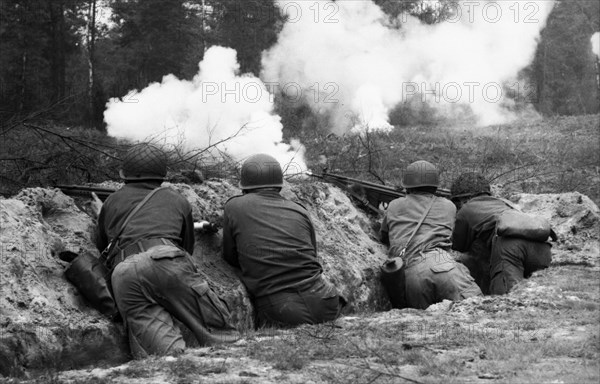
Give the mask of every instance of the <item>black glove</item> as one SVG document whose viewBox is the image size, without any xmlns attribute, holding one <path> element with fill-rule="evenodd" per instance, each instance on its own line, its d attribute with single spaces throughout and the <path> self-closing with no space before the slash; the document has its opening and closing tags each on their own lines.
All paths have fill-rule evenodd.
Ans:
<svg viewBox="0 0 600 384">
<path fill-rule="evenodd" d="M 203 226 L 202 228 L 205 232 L 210 233 L 214 233 L 218 232 L 219 228 L 213 223 L 209 223 L 204 225 Z"/>
</svg>

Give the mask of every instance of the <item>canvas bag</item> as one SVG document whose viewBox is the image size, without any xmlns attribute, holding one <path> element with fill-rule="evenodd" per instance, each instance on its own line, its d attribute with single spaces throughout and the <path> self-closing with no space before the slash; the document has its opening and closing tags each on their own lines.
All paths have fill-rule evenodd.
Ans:
<svg viewBox="0 0 600 384">
<path fill-rule="evenodd" d="M 515 209 L 511 209 L 500 214 L 497 221 L 496 232 L 498 236 L 507 237 L 513 237 L 540 242 L 545 242 L 550 236 L 556 241 L 556 236 L 548 220 L 540 216 L 532 215 L 521 212 Z"/>
<path fill-rule="evenodd" d="M 517 205 L 505 199 L 499 199 L 512 209 L 504 212 L 497 217 L 496 228 L 496 235 L 504 237 L 511 237 L 520 238 L 533 241 L 544 242 L 548 240 L 548 237 L 551 237 L 553 241 L 557 241 L 558 238 L 549 221 L 541 216 L 527 214 L 521 211 Z"/>
</svg>

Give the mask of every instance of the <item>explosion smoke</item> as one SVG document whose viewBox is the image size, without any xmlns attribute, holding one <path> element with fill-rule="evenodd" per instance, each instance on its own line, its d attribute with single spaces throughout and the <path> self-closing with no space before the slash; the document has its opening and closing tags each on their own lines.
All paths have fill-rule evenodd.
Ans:
<svg viewBox="0 0 600 384">
<path fill-rule="evenodd" d="M 153 83 L 138 93 L 132 92 L 124 100 L 111 99 L 104 114 L 109 135 L 132 140 L 159 140 L 164 144 L 181 145 L 186 149 L 204 148 L 214 144 L 218 150 L 225 152 L 237 160 L 241 160 L 255 153 L 262 152 L 270 154 L 279 161 L 289 175 L 306 169 L 303 157 L 304 148 L 296 140 L 289 145 L 282 142 L 282 126 L 279 116 L 273 114 L 272 96 L 260 80 L 252 75 L 239 76 L 235 49 L 214 46 L 206 51 L 204 58 L 199 65 L 199 72 L 192 81 L 180 80 L 172 75 L 164 76 L 161 83 Z"/>
<path fill-rule="evenodd" d="M 600 32 L 597 32 L 592 35 L 591 40 L 592 45 L 592 49 L 596 56 L 600 57 Z"/>
<path fill-rule="evenodd" d="M 531 61 L 537 44 L 536 40 L 553 6 L 551 1 L 508 2 L 462 1 L 452 8 L 453 13 L 446 21 L 433 25 L 424 24 L 414 17 L 402 15 L 393 20 L 371 1 L 323 1 L 297 2 L 282 0 L 277 3 L 288 18 L 275 46 L 263 53 L 263 78 L 266 82 L 297 83 L 302 89 L 305 100 L 316 111 L 328 110 L 333 130 L 339 133 L 355 126 L 374 128 L 389 128 L 388 115 L 391 109 L 401 103 L 419 99 L 446 114 L 463 109 L 454 107 L 466 106 L 472 111 L 481 126 L 511 121 L 514 115 L 505 108 L 514 102 L 506 96 L 506 86 L 519 97 L 528 97 L 528 91 L 523 83 L 516 83 L 517 72 Z M 317 100 L 313 97 L 315 87 L 326 96 Z M 348 116 L 358 116 L 358 123 L 349 120 Z M 428 6 L 434 6 L 441 3 L 429 1 Z"/>
</svg>

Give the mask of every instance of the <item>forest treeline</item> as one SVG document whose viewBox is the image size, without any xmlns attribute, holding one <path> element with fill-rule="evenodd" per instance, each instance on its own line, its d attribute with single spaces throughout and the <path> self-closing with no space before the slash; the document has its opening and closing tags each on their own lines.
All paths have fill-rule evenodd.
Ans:
<svg viewBox="0 0 600 384">
<path fill-rule="evenodd" d="M 237 50 L 241 71 L 259 74 L 261 52 L 274 44 L 284 21 L 273 0 L 0 0 L 0 116 L 2 123 L 43 110 L 44 118 L 60 124 L 94 127 L 103 131 L 103 112 L 108 98 L 125 96 L 132 89 L 140 89 L 170 73 L 180 78 L 192 79 L 207 47 L 214 45 L 228 46 Z M 590 39 L 593 33 L 600 30 L 600 3 L 596 0 L 558 0 L 541 35 L 533 63 L 520 73 L 536 88 L 535 108 L 545 115 L 570 115 L 598 113 L 600 94 L 598 88 L 598 59 L 592 51 Z M 392 17 L 406 10 L 427 23 L 443 22 L 443 12 L 429 12 L 419 5 L 422 0 L 375 0 Z"/>
</svg>

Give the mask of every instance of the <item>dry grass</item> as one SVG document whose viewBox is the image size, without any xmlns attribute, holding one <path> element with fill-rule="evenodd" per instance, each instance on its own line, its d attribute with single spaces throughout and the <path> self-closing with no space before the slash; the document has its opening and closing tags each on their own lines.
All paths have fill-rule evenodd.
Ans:
<svg viewBox="0 0 600 384">
<path fill-rule="evenodd" d="M 424 159 L 437 164 L 440 169 L 443 187 L 449 187 L 453 179 L 464 171 L 475 171 L 483 173 L 495 183 L 503 185 L 506 193 L 518 192 L 539 193 L 578 191 L 591 197 L 596 203 L 600 203 L 600 129 L 600 114 L 586 116 L 549 118 L 532 121 L 523 120 L 507 125 L 484 127 L 475 127 L 467 125 L 437 125 L 395 128 L 391 133 L 371 132 L 368 137 L 360 139 L 355 136 L 327 136 L 314 132 L 306 133 L 302 140 L 307 147 L 308 164 L 318 171 L 325 165 L 331 173 L 340 173 L 377 182 L 383 180 L 392 185 L 400 185 L 403 169 L 413 161 Z M 322 155 L 328 159 L 325 164 L 321 163 Z"/>
<path fill-rule="evenodd" d="M 434 312 L 407 310 L 368 314 L 342 320 L 337 323 L 298 327 L 294 329 L 249 331 L 243 344 L 191 350 L 175 359 L 157 357 L 131 362 L 127 368 L 116 369 L 103 378 L 81 375 L 65 380 L 63 375 L 50 372 L 27 382 L 64 384 L 77 382 L 116 383 L 163 381 L 171 383 L 270 382 L 383 383 L 434 383 L 501 382 L 536 383 L 544 382 L 595 383 L 600 377 L 600 336 L 598 332 L 600 308 L 590 305 L 600 300 L 600 290 L 596 287 L 600 272 L 579 266 L 550 267 L 534 275 L 528 284 L 505 296 L 480 298 L 474 301 L 456 304 L 449 312 Z M 20 383 L 18 379 L 0 380 L 1 383 Z"/>
<path fill-rule="evenodd" d="M 555 298 L 555 306 L 538 306 L 524 293 L 509 300 L 523 301 L 522 305 L 500 309 L 496 312 L 486 310 L 487 306 L 496 305 L 494 300 L 481 306 L 479 313 L 462 316 L 452 313 L 426 316 L 421 312 L 410 312 L 404 317 L 400 314 L 389 322 L 374 322 L 368 318 L 358 320 L 354 325 L 338 328 L 328 325 L 297 328 L 284 338 L 274 338 L 253 343 L 245 350 L 248 355 L 280 370 L 310 372 L 325 382 L 343 383 L 398 382 L 446 383 L 484 380 L 498 380 L 502 382 L 526 382 L 533 383 L 560 380 L 567 382 L 592 382 L 600 377 L 598 359 L 600 355 L 600 340 L 597 334 L 600 312 L 598 306 L 577 296 L 600 298 L 599 292 L 583 289 L 598 279 L 598 272 L 579 267 L 560 267 L 549 269 L 533 277 L 538 285 L 560 286 L 566 294 Z M 577 286 L 571 282 L 577 279 L 581 281 Z"/>
</svg>

